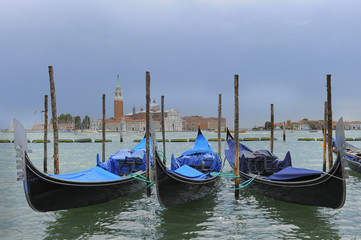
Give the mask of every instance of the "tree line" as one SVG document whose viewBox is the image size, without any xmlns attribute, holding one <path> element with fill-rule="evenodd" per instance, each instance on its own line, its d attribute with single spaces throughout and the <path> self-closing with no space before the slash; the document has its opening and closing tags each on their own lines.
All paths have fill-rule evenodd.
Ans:
<svg viewBox="0 0 361 240">
<path fill-rule="evenodd" d="M 90 117 L 86 115 L 82 120 L 80 116 L 74 116 L 74 118 L 71 114 L 67 113 L 68 114 L 61 114 L 58 118 L 58 123 L 61 124 L 69 124 L 74 123 L 74 127 L 76 130 L 81 129 L 89 129 L 90 127 Z"/>
</svg>

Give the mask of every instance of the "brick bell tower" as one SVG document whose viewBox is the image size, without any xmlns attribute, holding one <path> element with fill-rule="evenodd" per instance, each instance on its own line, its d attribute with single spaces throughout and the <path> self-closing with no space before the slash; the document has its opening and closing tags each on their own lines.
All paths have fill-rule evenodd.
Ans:
<svg viewBox="0 0 361 240">
<path fill-rule="evenodd" d="M 114 116 L 115 120 L 121 120 L 123 117 L 123 98 L 122 91 L 120 86 L 119 73 L 117 76 L 117 81 L 116 88 L 114 92 Z"/>
</svg>

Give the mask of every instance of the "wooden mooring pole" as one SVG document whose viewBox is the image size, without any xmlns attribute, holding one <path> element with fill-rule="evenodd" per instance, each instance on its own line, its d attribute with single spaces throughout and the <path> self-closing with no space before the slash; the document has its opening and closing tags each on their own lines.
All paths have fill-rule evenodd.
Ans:
<svg viewBox="0 0 361 240">
<path fill-rule="evenodd" d="M 47 173 L 47 149 L 48 127 L 48 95 L 45 95 L 44 98 L 44 133 L 44 158 L 43 163 L 44 173 Z"/>
<path fill-rule="evenodd" d="M 121 120 L 120 125 L 120 142 L 123 142 L 123 123 Z"/>
<path fill-rule="evenodd" d="M 324 106 L 324 115 L 323 132 L 323 171 L 326 171 L 326 157 L 327 159 L 326 150 L 326 139 L 327 123 L 327 110 L 328 104 L 327 106 L 327 101 L 325 101 Z"/>
<path fill-rule="evenodd" d="M 150 74 L 147 70 L 146 75 L 146 180 L 149 181 L 150 181 Z M 147 196 L 150 197 L 151 195 L 151 189 L 149 186 L 147 189 Z"/>
<path fill-rule="evenodd" d="M 163 163 L 166 164 L 166 149 L 165 144 L 166 146 L 165 141 L 165 124 L 164 120 L 165 122 L 164 111 L 164 96 L 161 96 L 161 124 L 162 132 L 163 148 L 163 155 L 164 153 L 163 159 Z"/>
<path fill-rule="evenodd" d="M 221 126 L 222 110 L 222 104 L 221 106 L 222 98 L 222 94 L 219 94 L 218 112 L 218 153 L 220 157 L 221 155 Z"/>
<path fill-rule="evenodd" d="M 102 162 L 105 162 L 105 137 L 106 139 L 105 134 L 105 128 L 106 112 L 105 99 L 106 95 L 104 93 L 102 96 L 102 113 L 103 117 L 102 122 Z"/>
<path fill-rule="evenodd" d="M 332 108 L 331 97 L 332 99 L 331 92 L 331 76 L 329 73 L 327 76 L 327 105 L 328 103 L 327 111 L 328 119 L 327 117 L 328 122 L 327 126 L 328 134 L 328 164 L 329 170 L 332 168 L 333 164 L 333 151 L 332 132 Z"/>
<path fill-rule="evenodd" d="M 234 161 L 235 165 L 235 199 L 239 200 L 239 98 L 238 100 L 239 94 L 239 79 L 238 75 L 234 75 L 234 87 L 235 107 L 234 126 L 234 130 L 235 150 L 235 157 Z"/>
<path fill-rule="evenodd" d="M 286 134 L 285 123 L 283 120 L 283 141 L 286 141 Z"/>
<path fill-rule="evenodd" d="M 271 153 L 273 153 L 274 133 L 274 106 L 275 105 L 271 104 L 271 119 L 270 134 L 270 149 Z"/>
<path fill-rule="evenodd" d="M 53 66 L 48 66 L 49 74 L 50 89 L 51 95 L 52 118 L 53 129 L 54 143 L 54 156 L 53 154 L 54 160 L 54 174 L 59 174 L 59 160 L 58 141 L 58 122 L 56 104 L 56 96 L 54 78 Z"/>
</svg>

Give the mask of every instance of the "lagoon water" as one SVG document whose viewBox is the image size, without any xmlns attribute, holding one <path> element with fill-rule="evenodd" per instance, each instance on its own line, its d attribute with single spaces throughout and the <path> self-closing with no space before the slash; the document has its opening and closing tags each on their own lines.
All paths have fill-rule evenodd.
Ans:
<svg viewBox="0 0 361 240">
<path fill-rule="evenodd" d="M 205 200 L 186 205 L 169 208 L 164 208 L 159 205 L 154 187 L 151 198 L 147 198 L 146 191 L 143 190 L 125 198 L 121 198 L 104 204 L 69 210 L 41 213 L 33 211 L 28 205 L 24 195 L 22 183 L 16 181 L 15 151 L 12 143 L 0 143 L 0 239 L 163 239 L 361 239 L 361 175 L 348 170 L 346 203 L 342 209 L 333 209 L 296 205 L 273 200 L 257 194 L 246 188 L 240 191 L 240 200 L 234 200 L 233 180 L 222 178 L 219 190 Z M 274 144 L 274 153 L 283 159 L 287 151 L 291 152 L 293 166 L 318 170 L 322 170 L 322 148 L 320 141 L 306 142 L 296 141 L 301 137 L 322 138 L 321 130 L 316 133 L 304 131 L 287 132 L 287 142 L 282 142 L 282 131 L 276 131 L 274 136 L 278 139 Z M 59 143 L 60 173 L 70 173 L 90 168 L 96 165 L 96 154 L 102 152 L 102 143 Z M 124 135 L 124 143 L 119 143 L 119 133 L 107 133 L 107 139 L 114 141 L 106 144 L 106 157 L 122 148 L 131 148 L 136 145 L 132 140 L 143 138 L 143 133 L 128 133 Z M 38 168 L 42 170 L 43 152 L 43 144 L 29 142 L 29 147 L 33 152 L 28 155 Z M 168 142 L 166 146 L 167 158 L 170 159 L 171 153 L 178 155 L 191 147 L 193 143 L 174 143 Z M 101 134 L 84 134 L 60 133 L 59 139 L 69 139 L 84 138 L 101 139 Z M 245 142 L 252 150 L 269 149 L 269 141 L 258 141 L 256 142 Z M 179 133 L 166 133 L 166 139 L 196 137 L 196 132 L 181 132 Z M 250 132 L 240 134 L 240 138 L 249 137 L 269 137 L 269 132 Z M 52 174 L 52 142 L 48 146 L 48 169 Z M 28 140 L 42 139 L 42 133 L 28 133 Z M 361 137 L 361 131 L 346 131 L 346 137 Z M 13 139 L 13 133 L 0 133 L 0 139 Z M 207 139 L 217 137 L 216 133 L 207 131 L 203 133 Z M 231 168 L 227 162 L 223 172 L 232 172 Z M 217 152 L 217 142 L 211 142 L 213 149 Z M 351 143 L 361 148 L 361 142 L 355 142 Z M 158 143 L 161 150 L 163 143 Z M 48 139 L 53 139 L 50 133 Z M 159 132 L 156 137 L 161 138 Z"/>
</svg>

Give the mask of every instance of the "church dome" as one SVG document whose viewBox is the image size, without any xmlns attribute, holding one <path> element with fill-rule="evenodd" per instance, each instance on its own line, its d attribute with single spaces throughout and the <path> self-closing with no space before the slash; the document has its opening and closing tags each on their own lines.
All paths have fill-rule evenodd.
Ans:
<svg viewBox="0 0 361 240">
<path fill-rule="evenodd" d="M 156 112 L 154 111 L 160 111 L 160 107 L 155 101 L 155 99 L 153 99 L 153 101 L 150 105 L 150 111 Z"/>
</svg>

